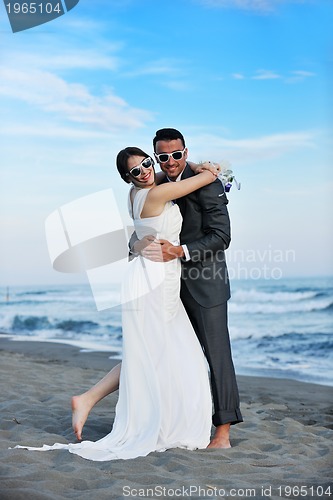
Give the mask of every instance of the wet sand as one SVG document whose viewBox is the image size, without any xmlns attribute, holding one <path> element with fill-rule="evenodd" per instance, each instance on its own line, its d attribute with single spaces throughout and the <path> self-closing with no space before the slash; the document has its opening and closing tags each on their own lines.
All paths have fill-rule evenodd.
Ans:
<svg viewBox="0 0 333 500">
<path fill-rule="evenodd" d="M 91 462 L 61 450 L 44 453 L 7 449 L 18 444 L 36 446 L 58 442 L 76 442 L 71 427 L 70 399 L 72 395 L 82 392 L 100 379 L 118 361 L 109 359 L 110 353 L 82 353 L 78 348 L 66 345 L 40 342 L 16 342 L 2 337 L 0 341 L 0 357 L 1 389 L 0 394 L 1 434 L 0 457 L 0 499 L 5 500 L 27 500 L 78 498 L 85 500 L 118 498 L 221 498 L 225 497 L 266 499 L 291 498 L 330 498 L 328 485 L 333 498 L 333 387 L 298 382 L 294 380 L 238 376 L 244 423 L 232 427 L 231 436 L 232 448 L 228 450 L 208 450 L 190 451 L 175 449 L 127 461 Z M 117 392 L 97 405 L 90 416 L 84 430 L 84 439 L 97 440 L 109 432 L 112 426 L 117 398 Z M 292 493 L 289 487 L 296 487 Z"/>
</svg>

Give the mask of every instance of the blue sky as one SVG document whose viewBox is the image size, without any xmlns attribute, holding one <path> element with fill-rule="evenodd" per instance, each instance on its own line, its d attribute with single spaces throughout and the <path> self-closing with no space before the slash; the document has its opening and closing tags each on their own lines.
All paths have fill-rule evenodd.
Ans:
<svg viewBox="0 0 333 500">
<path fill-rule="evenodd" d="M 125 221 L 127 187 L 118 176 L 114 164 L 116 153 L 126 145 L 137 145 L 151 153 L 151 140 L 158 127 L 171 126 L 183 131 L 192 160 L 229 160 L 238 180 L 242 181 L 242 191 L 231 190 L 229 208 L 232 224 L 232 241 L 229 258 L 232 277 L 256 277 L 266 267 L 266 277 L 276 277 L 279 269 L 284 276 L 332 275 L 332 115 L 332 37 L 333 5 L 329 0 L 179 0 L 166 3 L 149 0 L 82 1 L 69 13 L 47 24 L 16 34 L 11 32 L 4 6 L 0 5 L 0 41 L 1 159 L 0 198 L 1 220 L 0 285 L 79 282 L 84 276 L 59 274 L 52 270 L 45 243 L 44 222 L 49 214 L 64 203 L 112 186 Z"/>
</svg>

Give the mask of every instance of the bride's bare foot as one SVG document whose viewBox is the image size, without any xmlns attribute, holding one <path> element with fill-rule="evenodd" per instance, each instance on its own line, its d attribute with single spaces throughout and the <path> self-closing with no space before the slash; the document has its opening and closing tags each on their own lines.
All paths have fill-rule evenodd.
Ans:
<svg viewBox="0 0 333 500">
<path fill-rule="evenodd" d="M 119 380 L 121 368 L 121 363 L 119 363 L 101 380 L 95 385 L 87 391 L 80 395 L 72 397 L 72 424 L 74 432 L 78 440 L 82 440 L 82 431 L 85 423 L 91 410 L 94 406 L 96 404 L 105 397 L 119 388 Z"/>
<path fill-rule="evenodd" d="M 87 401 L 85 394 L 80 395 L 72 397 L 71 403 L 72 409 L 72 426 L 75 434 L 78 440 L 82 440 L 82 431 L 85 423 L 88 417 L 90 410 L 90 406 Z"/>
<path fill-rule="evenodd" d="M 230 439 L 229 437 L 230 433 L 230 424 L 224 424 L 217 427 L 216 428 L 215 434 L 213 438 L 207 448 L 213 448 L 226 449 L 231 448 Z"/>
</svg>

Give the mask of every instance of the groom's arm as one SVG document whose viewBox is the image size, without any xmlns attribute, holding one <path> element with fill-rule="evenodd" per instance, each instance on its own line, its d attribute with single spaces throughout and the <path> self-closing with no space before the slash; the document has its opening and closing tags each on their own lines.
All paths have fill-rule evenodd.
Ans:
<svg viewBox="0 0 333 500">
<path fill-rule="evenodd" d="M 128 243 L 129 254 L 128 255 L 128 260 L 130 261 L 132 260 L 139 255 L 135 250 L 135 244 L 138 240 L 135 230 L 132 234 L 130 239 Z"/>
<path fill-rule="evenodd" d="M 136 242 L 139 241 L 135 231 L 132 234 L 128 244 L 130 254 L 131 253 L 135 253 L 134 247 Z"/>
</svg>

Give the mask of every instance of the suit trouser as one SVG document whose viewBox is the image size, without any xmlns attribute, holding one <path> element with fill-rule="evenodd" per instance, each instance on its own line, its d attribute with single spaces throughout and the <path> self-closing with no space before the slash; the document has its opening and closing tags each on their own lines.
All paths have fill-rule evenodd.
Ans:
<svg viewBox="0 0 333 500">
<path fill-rule="evenodd" d="M 195 301 L 185 285 L 182 283 L 180 296 L 194 329 L 206 356 L 210 369 L 211 385 L 214 407 L 213 424 L 216 426 L 228 423 L 235 424 L 243 421 L 239 406 L 239 395 L 231 351 L 229 334 L 227 320 L 227 302 L 217 306 L 209 308 L 205 308 L 201 306 Z"/>
</svg>

